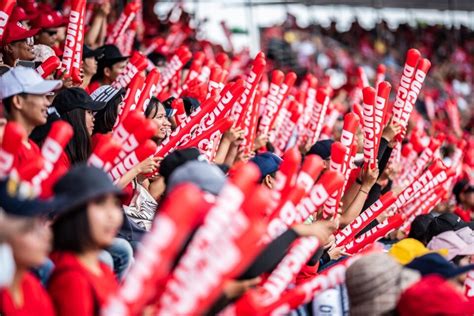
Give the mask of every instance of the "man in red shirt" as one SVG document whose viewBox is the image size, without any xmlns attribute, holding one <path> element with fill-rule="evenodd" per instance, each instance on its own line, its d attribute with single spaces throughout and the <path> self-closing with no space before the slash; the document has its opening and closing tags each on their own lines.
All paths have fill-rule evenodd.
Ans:
<svg viewBox="0 0 474 316">
<path fill-rule="evenodd" d="M 34 69 L 18 66 L 10 70 L 0 77 L 0 95 L 8 121 L 12 121 L 17 123 L 23 127 L 27 136 L 24 140 L 16 158 L 16 166 L 25 163 L 30 158 L 35 156 L 40 153 L 38 146 L 32 141 L 27 138 L 35 127 L 45 124 L 48 116 L 48 107 L 51 103 L 48 99 L 48 94 L 62 86 L 62 82 L 58 80 L 44 80 Z"/>
<path fill-rule="evenodd" d="M 110 44 L 101 47 L 100 50 L 104 52 L 98 59 L 98 64 L 97 71 L 92 80 L 90 84 L 86 90 L 90 93 L 92 93 L 101 86 L 105 85 L 109 85 L 113 83 L 115 79 L 119 76 L 124 69 L 127 63 L 129 56 L 123 56 L 117 46 Z"/>
</svg>

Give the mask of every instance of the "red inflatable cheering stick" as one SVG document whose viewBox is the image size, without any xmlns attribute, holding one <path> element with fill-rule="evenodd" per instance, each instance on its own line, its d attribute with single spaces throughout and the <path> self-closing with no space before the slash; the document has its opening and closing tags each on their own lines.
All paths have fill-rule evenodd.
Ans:
<svg viewBox="0 0 474 316">
<path fill-rule="evenodd" d="M 61 70 L 65 71 L 67 75 L 71 75 L 74 82 L 81 82 L 80 73 L 80 64 L 82 60 L 83 27 L 83 17 L 85 9 L 86 0 L 72 0 L 71 11 L 69 15 L 69 22 L 67 28 L 63 54 L 61 66 Z"/>
<path fill-rule="evenodd" d="M 171 191 L 155 217 L 151 231 L 142 239 L 142 244 L 137 253 L 135 262 L 117 293 L 110 298 L 100 314 L 106 316 L 136 315 L 142 312 L 144 307 L 157 293 L 162 286 L 170 272 L 173 262 L 183 243 L 196 225 L 206 207 L 201 191 L 192 184 L 182 184 Z"/>
<path fill-rule="evenodd" d="M 111 85 L 117 89 L 123 88 L 127 88 L 127 87 L 136 74 L 146 69 L 148 63 L 147 58 L 137 51 L 135 51 L 129 60 L 126 67 L 118 77 L 114 81 Z"/>
<path fill-rule="evenodd" d="M 107 44 L 116 44 L 119 37 L 120 37 L 124 34 L 128 27 L 132 22 L 136 15 L 139 8 L 139 4 L 133 1 L 128 3 L 115 24 L 113 28 L 112 32 L 107 39 Z"/>
<path fill-rule="evenodd" d="M 47 78 L 50 75 L 56 70 L 60 67 L 61 63 L 60 59 L 56 56 L 52 56 L 47 59 L 39 66 L 35 69 L 43 78 Z"/>
<path fill-rule="evenodd" d="M 17 123 L 13 122 L 8 122 L 4 129 L 3 141 L 0 147 L 0 179 L 7 177 L 12 169 L 15 165 L 15 158 L 19 149 L 22 145 L 23 140 L 27 138 L 26 133 L 22 126 Z"/>
<path fill-rule="evenodd" d="M 393 113 L 393 118 L 394 122 L 398 123 L 402 123 L 402 116 L 404 111 L 405 105 L 412 80 L 414 76 L 416 68 L 421 57 L 421 55 L 419 51 L 415 49 L 410 49 L 407 53 L 404 67 L 397 92 L 396 99 L 392 109 Z"/>
<path fill-rule="evenodd" d="M 116 158 L 122 149 L 121 145 L 113 139 L 111 134 L 105 134 L 101 135 L 94 150 L 88 160 L 88 164 L 97 168 L 103 169 L 107 173 L 113 165 L 113 162 Z"/>
</svg>

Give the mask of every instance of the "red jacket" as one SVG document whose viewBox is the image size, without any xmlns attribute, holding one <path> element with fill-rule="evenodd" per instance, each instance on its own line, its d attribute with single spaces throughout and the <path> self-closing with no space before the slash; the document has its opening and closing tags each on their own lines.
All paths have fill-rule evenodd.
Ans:
<svg viewBox="0 0 474 316">
<path fill-rule="evenodd" d="M 7 289 L 0 289 L 0 315 L 9 316 L 27 316 L 31 315 L 46 316 L 53 316 L 55 315 L 52 303 L 47 293 L 43 288 L 38 280 L 30 273 L 26 273 L 22 279 L 21 286 L 23 294 L 23 306 L 19 307 L 15 306 L 10 293 Z"/>
<path fill-rule="evenodd" d="M 56 266 L 49 282 L 48 290 L 53 302 L 56 311 L 56 315 L 78 316 L 87 315 L 97 315 L 100 308 L 105 304 L 108 297 L 118 289 L 118 284 L 112 271 L 104 264 L 100 262 L 101 274 L 99 275 L 94 274 L 85 267 L 73 253 L 55 253 L 50 256 Z"/>
</svg>

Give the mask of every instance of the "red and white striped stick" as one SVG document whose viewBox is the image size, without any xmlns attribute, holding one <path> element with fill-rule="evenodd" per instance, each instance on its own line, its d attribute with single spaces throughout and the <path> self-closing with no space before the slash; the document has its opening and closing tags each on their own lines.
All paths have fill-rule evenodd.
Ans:
<svg viewBox="0 0 474 316">
<path fill-rule="evenodd" d="M 334 171 L 342 175 L 346 174 L 345 173 L 346 163 L 346 153 L 349 154 L 349 149 L 340 142 L 335 141 L 331 146 L 330 170 Z M 339 207 L 340 200 L 342 196 L 343 185 L 331 195 L 325 202 L 322 215 L 323 219 L 329 219 L 337 217 L 337 211 Z"/>
<path fill-rule="evenodd" d="M 376 156 L 375 152 L 376 148 L 376 140 L 374 119 L 375 105 L 374 107 L 375 99 L 375 91 L 372 87 L 367 87 L 363 89 L 363 106 L 364 128 L 364 165 L 366 169 L 370 166 L 371 168 L 375 168 L 376 164 Z"/>
<path fill-rule="evenodd" d="M 106 134 L 100 135 L 100 134 L 96 137 L 100 137 L 91 155 L 87 161 L 88 165 L 96 167 L 101 169 L 107 172 L 112 168 L 113 162 L 116 158 L 122 149 L 120 144 L 113 139 L 111 134 Z"/>
<path fill-rule="evenodd" d="M 125 32 L 134 19 L 137 13 L 140 5 L 133 1 L 128 3 L 115 24 L 112 30 L 112 32 L 107 38 L 106 44 L 116 44 L 118 40 Z"/>
<path fill-rule="evenodd" d="M 272 126 L 273 119 L 278 112 L 279 102 L 278 98 L 279 94 L 280 86 L 282 85 L 284 78 L 284 74 L 279 70 L 274 70 L 272 73 L 272 77 L 271 82 L 269 88 L 268 94 L 265 98 L 266 102 L 263 109 L 264 111 L 259 127 L 258 134 L 261 135 L 268 135 L 269 131 Z"/>
<path fill-rule="evenodd" d="M 381 81 L 377 86 L 377 90 L 375 98 L 373 115 L 373 122 L 375 138 L 375 148 L 374 153 L 375 157 L 378 157 L 379 148 L 383 130 L 384 128 L 384 120 L 386 115 L 387 109 L 387 105 L 391 88 L 391 85 L 385 81 Z M 375 164 L 370 167 L 375 168 Z"/>
<path fill-rule="evenodd" d="M 246 117 L 251 115 L 251 113 L 248 109 L 251 104 L 254 94 L 262 76 L 266 66 L 265 56 L 262 52 L 258 53 L 253 62 L 249 73 L 245 80 L 245 88 L 244 92 L 238 102 L 236 102 L 232 110 L 231 118 L 236 122 L 236 126 L 240 127 L 244 127 L 244 120 Z"/>
<path fill-rule="evenodd" d="M 349 242 L 354 239 L 357 234 L 369 224 L 378 216 L 386 210 L 392 205 L 393 205 L 397 198 L 393 192 L 389 191 L 383 195 L 376 201 L 366 210 L 357 217 L 348 225 L 338 232 L 335 237 L 337 248 L 345 245 Z"/>
<path fill-rule="evenodd" d="M 156 95 L 158 90 L 158 86 L 160 79 L 160 74 L 159 70 L 155 68 L 147 75 L 145 81 L 145 85 L 140 93 L 138 101 L 136 105 L 137 110 L 143 113 L 145 113 L 147 107 L 152 97 Z"/>
<path fill-rule="evenodd" d="M 135 110 L 137 106 L 140 97 L 141 89 L 144 87 L 145 81 L 144 77 L 141 74 L 137 73 L 134 77 L 130 83 L 128 87 L 123 101 L 119 106 L 117 118 L 113 128 L 115 130 L 124 120 L 130 112 Z"/>
<path fill-rule="evenodd" d="M 69 22 L 67 28 L 63 55 L 61 65 L 61 70 L 67 74 L 73 76 L 74 82 L 78 82 L 78 77 L 80 74 L 80 63 L 82 59 L 83 23 L 83 16 L 86 3 L 86 0 L 72 0 L 71 11 L 69 15 Z M 78 51 L 79 44 L 81 49 Z"/>
<path fill-rule="evenodd" d="M 22 145 L 23 140 L 27 138 L 26 132 L 22 126 L 17 123 L 11 121 L 6 124 L 4 129 L 3 140 L 0 147 L 0 179 L 3 179 L 8 176 L 15 165 L 15 158 L 18 152 Z"/>
<path fill-rule="evenodd" d="M 404 137 L 408 123 L 409 118 L 415 106 L 415 103 L 420 92 L 424 81 L 429 70 L 431 66 L 430 60 L 426 59 L 422 59 L 418 64 L 414 76 L 410 85 L 402 113 L 401 114 L 400 123 L 404 129 L 402 131 L 398 138 L 399 141 Z"/>
<path fill-rule="evenodd" d="M 196 225 L 199 218 L 206 211 L 207 207 L 201 191 L 192 184 L 182 184 L 171 191 L 161 206 L 159 211 L 154 219 L 152 229 L 144 238 L 136 256 L 134 264 L 117 292 L 109 298 L 101 312 L 102 316 L 134 315 L 142 312 L 143 309 L 157 293 L 168 277 L 174 259 L 178 253 L 183 243 Z"/>
<path fill-rule="evenodd" d="M 249 221 L 249 215 L 253 212 L 253 217 L 259 214 L 247 208 L 257 206 L 265 207 L 268 202 L 264 195 L 269 193 L 262 187 L 256 188 L 256 181 L 259 175 L 257 167 L 251 164 L 246 164 L 237 167 L 217 198 L 215 204 L 210 210 L 204 220 L 204 224 L 200 226 L 170 277 L 159 300 L 157 315 L 170 314 L 191 314 L 204 312 L 217 296 L 224 280 L 232 275 L 243 263 L 247 263 L 249 258 L 253 258 L 259 248 L 255 243 L 255 235 L 260 229 L 253 225 L 259 222 L 258 217 L 254 221 Z M 252 241 L 254 245 L 248 244 L 246 249 L 241 248 L 243 241 L 248 242 Z M 247 241 L 242 233 L 249 233 Z"/>
<path fill-rule="evenodd" d="M 147 58 L 140 53 L 135 51 L 129 60 L 126 67 L 118 77 L 114 81 L 111 86 L 117 89 L 126 88 L 134 77 L 135 77 L 137 73 L 141 72 L 147 68 L 148 63 Z"/>
<path fill-rule="evenodd" d="M 400 83 L 398 87 L 396 98 L 392 108 L 393 114 L 393 121 L 396 123 L 402 124 L 403 121 L 402 116 L 404 112 L 405 105 L 412 80 L 414 76 L 421 55 L 419 51 L 415 49 L 410 49 L 407 53 L 404 68 L 400 79 Z"/>
<path fill-rule="evenodd" d="M 245 300 L 246 304 L 238 303 L 244 299 L 245 295 L 235 304 L 230 306 L 222 312 L 223 316 L 246 315 L 284 315 L 304 304 L 308 303 L 316 296 L 320 293 L 328 289 L 333 288 L 338 285 L 344 283 L 346 269 L 363 255 L 373 252 L 383 251 L 381 247 L 375 245 L 362 253 L 343 259 L 329 268 L 324 270 L 315 277 L 284 292 L 277 301 L 269 305 L 263 305 L 259 298 L 255 297 L 258 300 L 248 299 Z"/>
<path fill-rule="evenodd" d="M 171 58 L 169 62 L 166 65 L 161 74 L 161 76 L 157 91 L 157 95 L 170 83 L 171 79 L 177 75 L 178 73 L 191 58 L 192 54 L 186 46 L 181 46 Z"/>
<path fill-rule="evenodd" d="M 309 124 L 308 132 L 307 137 L 311 145 L 317 142 L 320 136 L 323 127 L 326 114 L 330 99 L 326 92 L 324 88 L 318 88 L 316 95 L 316 100 L 315 107 L 312 114 Z"/>
</svg>

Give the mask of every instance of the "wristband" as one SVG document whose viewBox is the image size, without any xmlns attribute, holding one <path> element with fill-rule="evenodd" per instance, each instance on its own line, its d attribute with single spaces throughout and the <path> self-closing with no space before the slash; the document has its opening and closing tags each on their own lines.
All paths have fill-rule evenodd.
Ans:
<svg viewBox="0 0 474 316">
<path fill-rule="evenodd" d="M 368 192 L 361 189 L 358 190 L 368 195 Z"/>
</svg>

